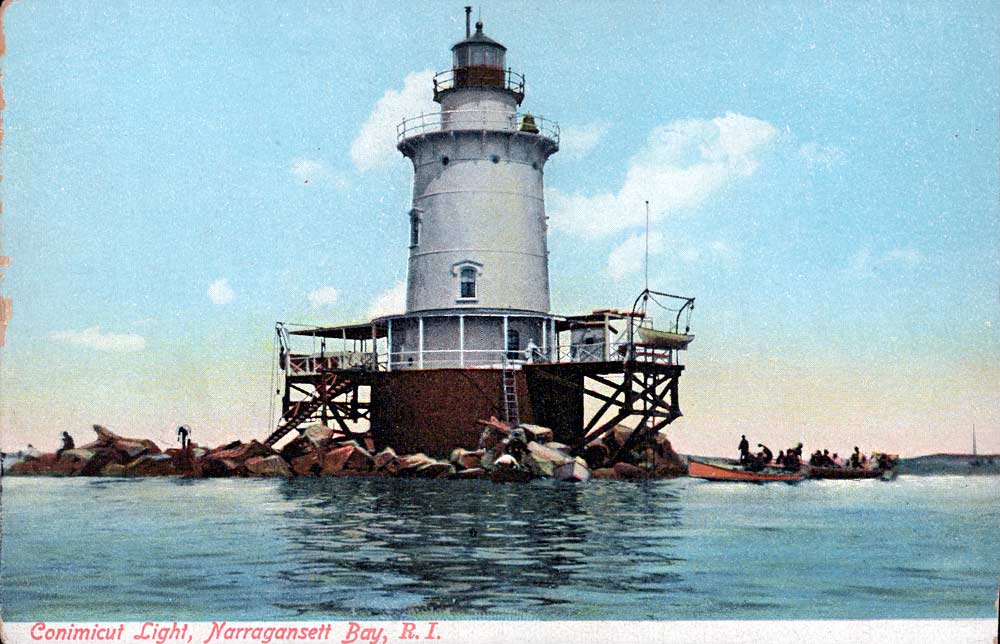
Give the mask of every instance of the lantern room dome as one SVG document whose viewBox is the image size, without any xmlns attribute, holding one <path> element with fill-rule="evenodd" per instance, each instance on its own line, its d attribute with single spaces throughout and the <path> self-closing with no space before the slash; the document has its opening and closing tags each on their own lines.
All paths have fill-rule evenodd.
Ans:
<svg viewBox="0 0 1000 644">
<path fill-rule="evenodd" d="M 457 43 L 453 47 L 453 68 L 477 67 L 481 66 L 504 69 L 506 47 L 483 33 L 483 22 L 476 22 L 476 31 L 465 39 Z"/>
<path fill-rule="evenodd" d="M 434 81 L 435 101 L 441 102 L 442 94 L 452 90 L 466 88 L 495 89 L 510 93 L 519 105 L 523 99 L 524 91 L 523 76 L 506 68 L 506 47 L 483 33 L 483 22 L 476 22 L 474 33 L 470 33 L 467 22 L 466 38 L 452 46 L 453 58 L 451 69 L 436 75 Z"/>
</svg>

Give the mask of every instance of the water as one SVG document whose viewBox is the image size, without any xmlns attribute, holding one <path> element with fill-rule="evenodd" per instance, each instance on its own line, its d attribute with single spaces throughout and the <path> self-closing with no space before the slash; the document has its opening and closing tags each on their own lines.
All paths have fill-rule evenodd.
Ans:
<svg viewBox="0 0 1000 644">
<path fill-rule="evenodd" d="M 777 619 L 992 618 L 1000 556 L 995 534 L 1000 526 L 1000 490 L 994 477 L 902 477 L 896 481 L 815 481 L 794 485 L 713 484 L 690 479 L 642 482 L 596 481 L 578 486 L 548 481 L 506 486 L 483 481 L 431 481 L 375 479 L 75 479 L 6 477 L 3 481 L 0 603 L 6 620 L 283 620 L 444 618 L 449 619 Z"/>
</svg>

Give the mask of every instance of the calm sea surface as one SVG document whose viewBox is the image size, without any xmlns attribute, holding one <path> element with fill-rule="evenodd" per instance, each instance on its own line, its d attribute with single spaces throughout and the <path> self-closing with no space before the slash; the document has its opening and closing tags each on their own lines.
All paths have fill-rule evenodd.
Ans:
<svg viewBox="0 0 1000 644">
<path fill-rule="evenodd" d="M 550 481 L 504 485 L 481 481 L 427 481 L 368 479 L 222 480 L 3 478 L 0 602 L 5 620 L 311 620 L 365 618 L 673 619 L 990 618 L 1000 570 L 1000 480 L 995 477 L 902 477 L 896 481 L 832 481 L 760 486 L 710 483 L 687 479 L 651 482 L 596 481 L 578 486 Z"/>
</svg>

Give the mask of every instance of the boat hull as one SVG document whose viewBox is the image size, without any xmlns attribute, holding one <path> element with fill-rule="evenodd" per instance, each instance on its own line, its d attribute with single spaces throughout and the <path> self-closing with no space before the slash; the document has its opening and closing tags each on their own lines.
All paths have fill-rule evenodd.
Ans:
<svg viewBox="0 0 1000 644">
<path fill-rule="evenodd" d="M 802 480 L 805 476 L 800 473 L 783 473 L 755 472 L 718 466 L 693 460 L 689 460 L 688 475 L 692 477 L 713 481 L 746 482 L 762 483 L 767 482 L 779 482 L 794 483 Z"/>
<path fill-rule="evenodd" d="M 892 470 L 871 470 L 855 468 L 833 468 L 808 466 L 807 473 L 809 478 L 819 479 L 849 480 L 886 478 L 886 473 Z"/>
</svg>

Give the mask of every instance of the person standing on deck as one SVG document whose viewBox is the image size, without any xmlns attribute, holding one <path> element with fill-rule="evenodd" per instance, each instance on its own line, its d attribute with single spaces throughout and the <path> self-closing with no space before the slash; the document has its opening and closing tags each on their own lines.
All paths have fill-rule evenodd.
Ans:
<svg viewBox="0 0 1000 644">
<path fill-rule="evenodd" d="M 749 443 L 745 435 L 742 435 L 741 440 L 738 447 L 740 454 L 740 463 L 745 465 L 748 460 L 749 454 Z"/>
</svg>

